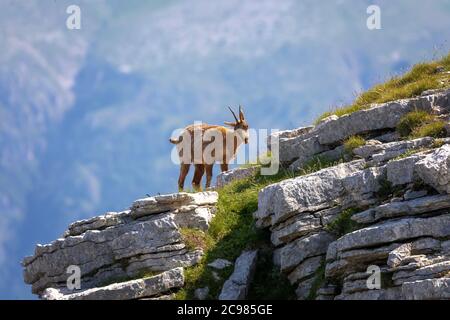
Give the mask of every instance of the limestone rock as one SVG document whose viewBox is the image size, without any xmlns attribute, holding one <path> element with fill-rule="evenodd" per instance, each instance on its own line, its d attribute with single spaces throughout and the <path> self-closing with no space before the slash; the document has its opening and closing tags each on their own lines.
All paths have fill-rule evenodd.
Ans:
<svg viewBox="0 0 450 320">
<path fill-rule="evenodd" d="M 366 224 L 375 222 L 384 219 L 408 215 L 408 216 L 417 215 L 424 213 L 447 208 L 450 208 L 450 195 L 435 195 L 433 196 L 424 197 L 406 201 L 394 202 L 381 205 L 353 215 L 351 219 L 357 222 Z"/>
<path fill-rule="evenodd" d="M 450 193 L 450 145 L 445 144 L 441 147 L 425 157 L 425 158 L 416 163 L 416 170 L 421 179 L 427 184 L 431 186 L 441 193 Z"/>
<path fill-rule="evenodd" d="M 428 218 L 403 219 L 396 221 L 389 221 L 357 230 L 345 235 L 336 241 L 336 247 L 337 251 L 342 251 L 359 248 L 375 246 L 397 241 L 429 236 L 437 238 L 450 236 L 450 215 L 446 214 Z"/>
<path fill-rule="evenodd" d="M 314 277 L 304 280 L 300 283 L 295 291 L 296 295 L 299 300 L 306 300 L 309 296 L 313 286 L 315 280 Z"/>
<path fill-rule="evenodd" d="M 133 204 L 131 207 L 131 215 L 133 218 L 137 218 L 148 215 L 159 213 L 172 211 L 183 206 L 190 206 L 194 205 L 198 206 L 209 205 L 215 205 L 217 202 L 218 196 L 217 192 L 213 192 L 184 193 L 177 193 L 165 195 L 160 195 L 137 200 Z"/>
<path fill-rule="evenodd" d="M 405 200 L 410 200 L 418 198 L 425 197 L 428 193 L 428 191 L 426 190 L 420 190 L 416 191 L 412 190 L 407 190 L 409 191 L 405 192 L 404 197 Z"/>
<path fill-rule="evenodd" d="M 228 184 L 233 181 L 238 180 L 240 180 L 254 175 L 258 172 L 259 168 L 259 166 L 250 166 L 252 167 L 241 168 L 237 168 L 223 172 L 217 175 L 217 181 L 216 186 L 220 188 Z"/>
<path fill-rule="evenodd" d="M 64 237 L 72 236 L 76 236 L 81 234 L 89 230 L 98 230 L 123 223 L 125 222 L 130 215 L 130 210 L 118 213 L 114 212 L 109 212 L 103 215 L 75 222 L 69 225 L 68 230 L 64 233 Z"/>
<path fill-rule="evenodd" d="M 411 183 L 415 180 L 415 164 L 419 161 L 424 158 L 424 155 L 414 155 L 409 157 L 397 160 L 393 160 L 387 163 L 386 166 L 387 176 L 387 180 L 392 183 L 392 186 L 403 185 Z"/>
<path fill-rule="evenodd" d="M 198 263 L 203 253 L 203 250 L 187 250 L 179 231 L 180 227 L 193 227 L 206 230 L 214 212 L 214 205 L 217 200 L 217 192 L 205 192 L 196 194 L 188 194 L 184 193 L 151 197 L 136 202 L 132 210 L 118 213 L 108 213 L 104 215 L 72 223 L 63 237 L 45 245 L 37 245 L 33 256 L 27 257 L 22 262 L 24 269 L 24 279 L 26 283 L 31 284 L 33 293 L 40 294 L 47 288 L 53 288 L 57 290 L 64 288 L 68 277 L 67 268 L 73 265 L 80 267 L 82 289 L 92 289 L 99 286 L 106 282 L 136 277 L 143 272 L 161 272 L 180 267 L 187 267 Z M 153 214 L 147 215 L 148 211 Z"/>
<path fill-rule="evenodd" d="M 412 247 L 411 243 L 407 243 L 402 245 L 390 252 L 388 257 L 387 264 L 389 266 L 392 268 L 397 266 L 401 264 L 403 260 L 411 255 L 411 251 Z"/>
<path fill-rule="evenodd" d="M 329 150 L 329 148 L 319 143 L 319 137 L 315 136 L 307 137 L 300 136 L 300 137 L 291 138 L 287 139 L 281 139 L 279 142 L 279 159 L 280 163 L 290 163 L 296 160 L 300 160 L 299 161 L 296 166 L 300 166 L 310 159 L 313 156 L 319 153 Z"/>
<path fill-rule="evenodd" d="M 429 147 L 433 143 L 434 139 L 430 137 L 425 137 L 412 140 L 402 141 L 398 141 L 382 144 L 370 144 L 366 143 L 366 145 L 360 147 L 353 150 L 354 154 L 364 158 L 370 158 L 376 154 L 380 158 L 382 154 L 385 155 L 382 159 L 391 159 L 398 156 L 402 154 L 408 150 L 412 150 L 417 149 L 424 147 Z"/>
<path fill-rule="evenodd" d="M 271 147 L 273 143 L 275 143 L 276 139 L 280 140 L 282 139 L 286 139 L 295 138 L 301 136 L 305 136 L 315 127 L 313 126 L 309 126 L 305 127 L 302 127 L 291 130 L 278 131 L 273 133 L 268 136 L 267 141 L 267 146 L 268 150 L 271 150 Z"/>
<path fill-rule="evenodd" d="M 297 283 L 302 280 L 315 274 L 316 270 L 321 266 L 322 261 L 324 258 L 324 256 L 315 256 L 317 257 L 308 258 L 298 265 L 293 271 L 289 273 L 288 278 L 291 284 Z"/>
<path fill-rule="evenodd" d="M 303 214 L 299 214 L 276 226 L 271 230 L 271 240 L 274 245 L 277 246 L 281 244 L 289 242 L 299 237 L 322 228 L 320 217 L 316 217 L 313 215 L 307 213 Z"/>
<path fill-rule="evenodd" d="M 448 101 L 449 91 L 443 91 L 427 96 L 423 96 L 415 98 L 401 100 L 375 105 L 368 109 L 357 111 L 341 117 L 332 119 L 320 124 L 313 129 L 309 134 L 315 134 L 319 136 L 319 143 L 323 145 L 335 144 L 353 135 L 361 134 L 367 132 L 385 129 L 395 128 L 401 117 L 407 113 L 416 109 L 428 111 L 432 110 L 433 106 L 438 105 L 448 107 Z"/>
<path fill-rule="evenodd" d="M 325 231 L 321 231 L 321 232 L 311 235 L 300 238 L 282 247 L 280 254 L 280 267 L 282 272 L 289 272 L 302 262 L 307 258 L 323 254 L 325 254 L 330 243 L 335 240 L 335 237 L 331 234 Z"/>
<path fill-rule="evenodd" d="M 410 300 L 429 300 L 446 299 L 450 299 L 450 278 L 441 278 L 437 279 L 429 279 L 411 282 L 407 282 L 402 284 L 402 292 L 405 299 Z"/>
<path fill-rule="evenodd" d="M 321 170 L 311 174 L 291 179 L 285 180 L 279 183 L 270 185 L 259 192 L 258 199 L 258 210 L 254 215 L 256 219 L 261 220 L 260 225 L 264 226 L 273 225 L 286 219 L 295 214 L 308 211 L 317 211 L 335 205 L 335 201 L 343 194 L 344 190 L 342 179 L 363 168 L 364 164 L 364 160 L 357 160 Z"/>
<path fill-rule="evenodd" d="M 251 251 L 244 251 L 236 260 L 233 274 L 230 277 L 225 283 L 219 296 L 219 300 L 240 300 L 245 299 L 255 270 L 257 257 L 257 250 Z"/>
<path fill-rule="evenodd" d="M 147 278 L 111 284 L 107 286 L 94 288 L 72 293 L 62 292 L 64 291 L 52 288 L 47 289 L 42 293 L 42 298 L 48 300 L 123 300 L 138 299 L 146 297 L 150 297 L 164 293 L 174 289 L 182 287 L 184 284 L 184 276 L 182 268 L 174 268 L 176 269 L 169 270 L 158 275 Z"/>
<path fill-rule="evenodd" d="M 233 263 L 225 259 L 217 259 L 212 262 L 207 265 L 215 269 L 221 270 L 227 267 L 232 265 Z"/>
</svg>

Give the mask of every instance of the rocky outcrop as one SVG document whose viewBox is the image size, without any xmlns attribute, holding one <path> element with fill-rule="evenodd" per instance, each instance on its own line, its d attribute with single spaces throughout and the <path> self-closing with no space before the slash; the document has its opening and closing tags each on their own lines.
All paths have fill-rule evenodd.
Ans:
<svg viewBox="0 0 450 320">
<path fill-rule="evenodd" d="M 375 105 L 368 109 L 357 111 L 341 117 L 333 116 L 326 118 L 315 127 L 299 128 L 299 131 L 291 130 L 284 134 L 273 135 L 269 141 L 268 149 L 278 135 L 279 139 L 280 162 L 285 165 L 291 164 L 295 161 L 296 163 L 293 169 L 299 167 L 314 156 L 334 149 L 341 144 L 343 140 L 353 135 L 370 134 L 374 137 L 380 137 L 380 141 L 385 142 L 390 142 L 396 139 L 389 131 L 394 129 L 402 116 L 411 111 L 418 110 L 432 111 L 439 108 L 439 112 L 447 112 L 450 108 L 450 90 L 446 90 L 435 92 L 425 92 L 422 96 L 415 98 L 401 100 Z"/>
<path fill-rule="evenodd" d="M 254 165 L 256 166 L 245 167 L 232 169 L 221 173 L 217 175 L 217 181 L 216 186 L 219 188 L 224 186 L 232 182 L 233 181 L 243 179 L 254 175 L 260 170 L 259 166 Z"/>
<path fill-rule="evenodd" d="M 161 273 L 158 275 L 146 278 L 127 281 L 96 288 L 88 289 L 72 293 L 67 293 L 69 290 L 64 290 L 52 288 L 45 289 L 42 295 L 43 299 L 50 300 L 129 300 L 149 298 L 169 292 L 169 291 L 181 288 L 184 284 L 184 279 L 183 268 L 176 268 Z"/>
<path fill-rule="evenodd" d="M 294 286 L 298 299 L 341 300 L 368 299 L 450 299 L 450 138 L 437 139 L 430 137 L 402 140 L 394 130 L 402 116 L 413 110 L 425 110 L 445 119 L 450 113 L 450 90 L 424 92 L 420 97 L 379 104 L 341 117 L 330 116 L 317 125 L 275 133 L 268 138 L 268 150 L 278 144 L 281 165 L 292 170 L 300 169 L 312 159 L 340 160 L 316 172 L 300 175 L 265 187 L 258 193 L 258 210 L 253 214 L 257 228 L 268 228 L 273 249 L 273 262 Z M 185 243 L 182 227 L 207 230 L 214 215 L 218 194 L 214 192 L 164 194 L 134 201 L 129 210 L 109 213 L 71 224 L 61 238 L 45 245 L 37 245 L 34 255 L 23 260 L 25 282 L 32 285 L 32 291 L 44 299 L 171 299 L 173 291 L 184 285 L 183 268 L 196 265 L 204 252 Z M 246 297 L 256 264 L 257 251 L 244 251 L 234 264 L 234 272 L 224 284 L 219 299 L 242 299 Z M 222 187 L 234 181 L 256 174 L 258 167 L 232 169 L 219 175 L 217 186 Z M 218 259 L 207 264 L 215 281 L 220 281 L 219 270 L 232 267 L 230 260 Z M 80 269 L 81 289 L 68 290 L 69 267 L 74 266 Z M 366 140 L 366 144 L 350 151 L 342 142 L 353 135 L 362 135 Z M 202 300 L 212 296 L 208 286 L 195 289 L 195 298 Z"/>
<path fill-rule="evenodd" d="M 237 259 L 235 263 L 235 267 L 233 272 L 229 279 L 225 281 L 221 292 L 219 296 L 219 300 L 242 300 L 246 298 L 249 288 L 251 282 L 253 277 L 256 265 L 257 257 L 257 250 L 253 250 L 251 251 L 244 251 Z"/>
<path fill-rule="evenodd" d="M 381 104 L 341 117 L 332 116 L 302 134 L 280 139 L 280 163 L 293 169 L 300 167 L 315 156 L 327 154 L 334 158 L 344 154 L 342 141 L 350 136 L 358 134 L 370 138 L 365 145 L 353 150 L 354 160 L 346 159 L 341 163 L 307 175 L 303 175 L 270 185 L 260 191 L 258 197 L 258 209 L 254 214 L 257 226 L 271 230 L 271 241 L 276 248 L 273 259 L 292 284 L 298 286 L 296 291 L 298 299 L 315 298 L 322 300 L 339 299 L 449 299 L 448 281 L 450 274 L 450 216 L 448 212 L 450 205 L 449 185 L 450 151 L 448 138 L 437 140 L 430 137 L 408 140 L 400 140 L 393 130 L 403 115 L 415 109 L 439 113 L 441 117 L 450 111 L 450 90 L 425 93 L 420 97 Z M 320 288 L 315 285 L 319 278 L 324 279 Z M 379 275 L 379 283 L 373 282 Z"/>
<path fill-rule="evenodd" d="M 201 249 L 188 249 L 179 228 L 195 228 L 205 230 L 214 214 L 218 196 L 216 192 L 203 192 L 194 194 L 180 193 L 144 198 L 134 202 L 129 210 L 117 213 L 111 213 L 74 223 L 69 226 L 63 237 L 47 245 L 37 245 L 33 256 L 27 257 L 22 261 L 25 282 L 32 285 L 32 292 L 46 298 L 85 299 L 108 298 L 139 298 L 161 294 L 171 288 L 179 287 L 183 279 L 181 267 L 186 267 L 196 264 L 200 259 L 203 253 Z M 70 275 L 67 270 L 70 265 L 79 267 L 81 279 L 81 292 L 68 293 L 66 282 Z M 137 279 L 112 286 L 104 286 L 105 283 L 123 281 L 123 279 Z M 162 273 L 158 276 L 142 280 L 142 276 L 151 273 Z M 133 297 L 134 288 L 137 292 Z"/>
</svg>

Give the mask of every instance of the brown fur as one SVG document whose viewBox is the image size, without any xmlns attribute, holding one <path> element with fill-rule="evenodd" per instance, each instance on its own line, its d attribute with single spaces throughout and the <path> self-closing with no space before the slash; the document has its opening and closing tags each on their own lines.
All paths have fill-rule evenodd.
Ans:
<svg viewBox="0 0 450 320">
<path fill-rule="evenodd" d="M 195 169 L 193 178 L 192 185 L 195 190 L 201 190 L 201 179 L 206 172 L 206 182 L 205 187 L 209 188 L 211 184 L 214 163 L 206 163 L 203 158 L 203 155 L 206 147 L 215 141 L 204 141 L 203 136 L 207 130 L 213 130 L 218 131 L 223 140 L 223 149 L 221 163 L 221 171 L 223 172 L 228 170 L 228 164 L 234 157 L 240 144 L 236 135 L 233 135 L 234 139 L 232 147 L 232 154 L 228 154 L 227 145 L 227 139 L 234 131 L 239 129 L 243 130 L 247 130 L 248 126 L 244 118 L 244 115 L 240 108 L 239 121 L 232 111 L 236 121 L 235 123 L 226 122 L 227 125 L 232 126 L 234 130 L 222 126 L 205 124 L 187 126 L 183 131 L 181 135 L 176 139 L 171 138 L 170 143 L 177 144 L 184 142 L 182 140 L 187 138 L 191 140 L 191 153 L 188 158 L 190 160 L 183 163 L 182 158 L 183 160 L 183 150 L 179 150 L 180 164 L 180 172 L 178 182 L 178 187 L 180 191 L 184 189 L 184 182 L 189 170 L 191 164 L 194 164 Z M 194 159 L 194 130 L 199 130 L 201 133 L 202 140 L 201 152 L 202 159 Z M 211 155 L 215 156 L 214 150 Z"/>
</svg>

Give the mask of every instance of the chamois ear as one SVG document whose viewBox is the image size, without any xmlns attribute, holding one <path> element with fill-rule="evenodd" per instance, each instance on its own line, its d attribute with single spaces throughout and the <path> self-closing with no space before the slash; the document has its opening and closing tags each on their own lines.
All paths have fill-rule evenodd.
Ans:
<svg viewBox="0 0 450 320">
<path fill-rule="evenodd" d="M 236 125 L 236 123 L 234 122 L 229 122 L 225 121 L 224 124 L 230 126 L 231 127 L 235 127 Z"/>
<path fill-rule="evenodd" d="M 245 119 L 242 107 L 239 105 L 239 118 L 241 122 L 245 120 Z"/>
</svg>

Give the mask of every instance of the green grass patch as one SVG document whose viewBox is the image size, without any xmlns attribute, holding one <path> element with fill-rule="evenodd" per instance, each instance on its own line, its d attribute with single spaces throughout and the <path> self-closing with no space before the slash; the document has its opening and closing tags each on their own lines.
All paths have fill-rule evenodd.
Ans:
<svg viewBox="0 0 450 320">
<path fill-rule="evenodd" d="M 357 230 L 359 227 L 358 223 L 357 223 L 351 219 L 352 215 L 358 212 L 358 210 L 354 208 L 343 209 L 337 218 L 327 225 L 326 224 L 325 229 L 331 233 L 332 233 L 338 237 L 342 236 L 353 231 Z"/>
<path fill-rule="evenodd" d="M 317 124 L 325 118 L 333 114 L 339 116 L 350 114 L 357 111 L 369 108 L 373 103 L 382 103 L 395 100 L 414 97 L 420 95 L 423 91 L 431 89 L 437 89 L 450 87 L 450 75 L 442 72 L 438 72 L 439 68 L 443 68 L 444 71 L 450 71 L 450 53 L 440 60 L 424 63 L 420 63 L 413 66 L 408 72 L 403 75 L 394 77 L 384 83 L 378 84 L 358 96 L 352 104 L 326 112 L 319 117 L 315 122 Z"/>
<path fill-rule="evenodd" d="M 446 132 L 445 127 L 447 123 L 447 122 L 441 120 L 437 120 L 432 122 L 423 124 L 412 131 L 411 137 L 416 138 L 427 137 L 442 138 L 446 136 Z"/>
<path fill-rule="evenodd" d="M 402 117 L 397 125 L 397 132 L 403 137 L 407 137 L 417 128 L 424 124 L 429 122 L 433 120 L 433 116 L 424 111 L 416 110 L 418 111 L 413 111 L 408 113 Z"/>
<path fill-rule="evenodd" d="M 308 296 L 306 300 L 314 300 L 317 296 L 317 291 L 322 287 L 325 282 L 325 272 L 326 264 L 325 259 L 323 259 L 320 266 L 316 271 L 314 276 L 314 280 Z"/>
<path fill-rule="evenodd" d="M 206 233 L 201 230 L 193 228 L 180 228 L 179 232 L 180 231 L 183 241 L 188 249 L 191 250 L 200 249 L 204 249 L 208 247 L 208 242 L 211 238 L 207 237 Z"/>
<path fill-rule="evenodd" d="M 351 136 L 345 140 L 343 144 L 345 152 L 348 154 L 352 154 L 352 153 L 354 149 L 365 145 L 366 142 L 364 138 L 360 136 L 356 135 L 357 136 Z"/>
</svg>

